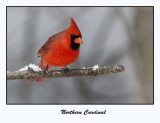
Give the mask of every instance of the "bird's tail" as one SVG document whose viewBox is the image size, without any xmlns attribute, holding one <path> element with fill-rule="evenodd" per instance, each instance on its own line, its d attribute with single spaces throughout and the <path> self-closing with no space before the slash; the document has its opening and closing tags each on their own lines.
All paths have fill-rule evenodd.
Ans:
<svg viewBox="0 0 160 123">
<path fill-rule="evenodd" d="M 39 64 L 38 65 L 42 70 L 46 70 L 45 69 L 49 71 L 51 69 L 51 65 L 49 65 L 42 60 L 41 60 Z M 37 79 L 33 78 L 29 78 L 28 81 L 31 81 L 42 82 L 48 78 L 39 78 Z"/>
</svg>

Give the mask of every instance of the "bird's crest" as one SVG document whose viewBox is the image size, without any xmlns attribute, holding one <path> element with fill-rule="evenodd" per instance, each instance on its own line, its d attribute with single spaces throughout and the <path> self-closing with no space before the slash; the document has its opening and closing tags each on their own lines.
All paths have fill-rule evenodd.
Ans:
<svg viewBox="0 0 160 123">
<path fill-rule="evenodd" d="M 72 17 L 71 17 L 70 21 L 70 25 L 69 30 L 73 32 L 74 32 L 75 35 L 81 35 L 81 33 L 77 25 Z"/>
</svg>

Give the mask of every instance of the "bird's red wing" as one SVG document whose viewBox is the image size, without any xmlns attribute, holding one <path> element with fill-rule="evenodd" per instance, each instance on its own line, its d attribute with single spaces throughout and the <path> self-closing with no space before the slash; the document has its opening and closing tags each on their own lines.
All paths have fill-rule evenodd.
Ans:
<svg viewBox="0 0 160 123">
<path fill-rule="evenodd" d="M 53 42 L 55 42 L 57 39 L 57 34 L 54 35 L 48 39 L 48 40 L 39 50 L 37 54 L 37 57 L 39 57 L 43 55 L 43 54 L 47 54 Z"/>
</svg>

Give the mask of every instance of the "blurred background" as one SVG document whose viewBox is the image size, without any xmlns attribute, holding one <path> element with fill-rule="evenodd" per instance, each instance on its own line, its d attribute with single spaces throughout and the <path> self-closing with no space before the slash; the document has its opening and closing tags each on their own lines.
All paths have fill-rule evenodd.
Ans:
<svg viewBox="0 0 160 123">
<path fill-rule="evenodd" d="M 64 78 L 48 79 L 44 82 L 40 83 L 32 82 L 28 82 L 25 80 L 7 80 L 7 104 L 15 104 L 19 103 L 26 104 L 40 103 L 53 104 L 94 104 L 98 103 L 111 104 L 153 104 L 153 7 L 7 7 L 7 71 L 16 71 L 23 67 L 32 63 L 37 65 L 41 59 L 36 57 L 39 49 L 51 36 L 69 27 L 70 23 L 70 17 L 73 17 L 82 33 L 83 43 L 80 48 L 80 54 L 78 60 L 74 63 L 68 66 L 70 68 L 74 68 L 91 67 L 98 64 L 99 66 L 122 65 L 126 68 L 124 72 L 93 77 L 84 77 Z M 53 70 L 62 68 L 51 67 Z"/>
</svg>

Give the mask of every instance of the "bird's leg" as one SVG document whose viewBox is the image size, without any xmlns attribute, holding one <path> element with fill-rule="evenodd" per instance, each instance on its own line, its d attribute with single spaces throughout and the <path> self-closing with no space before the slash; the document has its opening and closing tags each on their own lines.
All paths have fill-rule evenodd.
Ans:
<svg viewBox="0 0 160 123">
<path fill-rule="evenodd" d="M 68 70 L 70 69 L 65 66 L 65 69 Z"/>
<path fill-rule="evenodd" d="M 48 63 L 45 69 L 44 69 L 43 73 L 48 75 L 49 74 L 48 67 Z"/>
<path fill-rule="evenodd" d="M 66 67 L 62 68 L 62 70 L 66 71 L 70 69 L 65 66 Z"/>
</svg>

